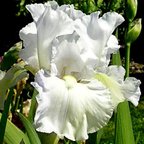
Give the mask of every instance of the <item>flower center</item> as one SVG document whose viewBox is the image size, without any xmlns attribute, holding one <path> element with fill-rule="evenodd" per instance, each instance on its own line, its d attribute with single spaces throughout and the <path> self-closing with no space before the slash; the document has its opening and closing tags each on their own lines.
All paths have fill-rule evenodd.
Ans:
<svg viewBox="0 0 144 144">
<path fill-rule="evenodd" d="M 62 78 L 66 81 L 65 82 L 68 89 L 69 89 L 73 87 L 74 87 L 74 86 L 77 82 L 77 80 L 75 79 L 76 78 L 70 75 L 67 75 Z"/>
</svg>

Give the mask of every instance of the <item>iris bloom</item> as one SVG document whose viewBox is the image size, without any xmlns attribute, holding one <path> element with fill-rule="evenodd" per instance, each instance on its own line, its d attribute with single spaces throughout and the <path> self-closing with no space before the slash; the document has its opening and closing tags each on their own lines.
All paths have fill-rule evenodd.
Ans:
<svg viewBox="0 0 144 144">
<path fill-rule="evenodd" d="M 126 100 L 131 101 L 134 105 L 138 104 L 140 93 L 139 84 L 140 86 L 140 81 L 133 78 L 127 78 L 124 82 L 124 77 L 125 71 L 123 67 L 111 66 L 108 67 L 110 59 L 110 55 L 118 50 L 119 46 L 116 37 L 112 34 L 116 27 L 124 21 L 123 17 L 115 12 L 109 12 L 100 17 L 100 12 L 96 12 L 89 15 L 86 15 L 79 10 L 75 10 L 72 5 L 65 5 L 59 6 L 54 0 L 44 4 L 38 4 L 26 5 L 33 18 L 34 22 L 30 23 L 20 31 L 20 37 L 24 42 L 24 48 L 20 53 L 20 57 L 29 65 L 36 69 L 35 81 L 32 84 L 38 92 L 37 99 L 38 106 L 37 108 L 34 122 L 36 130 L 40 132 L 50 133 L 54 132 L 61 138 L 66 137 L 71 140 L 84 140 L 88 138 L 88 133 L 92 133 L 97 131 L 105 125 L 107 124 L 118 104 Z"/>
</svg>

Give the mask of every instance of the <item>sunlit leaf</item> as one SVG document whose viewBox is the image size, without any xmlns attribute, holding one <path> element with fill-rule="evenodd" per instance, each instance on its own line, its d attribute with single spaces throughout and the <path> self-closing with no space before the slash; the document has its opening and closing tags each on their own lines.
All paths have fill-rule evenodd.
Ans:
<svg viewBox="0 0 144 144">
<path fill-rule="evenodd" d="M 4 71 L 5 70 L 6 70 L 10 69 L 13 64 L 16 63 L 19 57 L 19 52 L 22 47 L 22 42 L 19 42 L 17 43 L 13 46 L 6 52 L 5 52 L 2 60 L 0 64 L 0 69 Z"/>
<path fill-rule="evenodd" d="M 6 72 L 5 76 L 0 80 L 0 109 L 3 109 L 4 105 L 4 102 L 6 98 L 6 94 L 8 89 L 16 85 L 18 81 L 22 80 L 23 78 L 27 77 L 27 75 L 26 70 L 18 65 L 14 66 Z"/>
<path fill-rule="evenodd" d="M 8 119 L 7 122 L 4 138 L 4 142 L 7 144 L 20 144 L 23 140 L 24 144 L 30 144 L 30 142 L 26 134 L 25 134 L 10 121 Z M 0 116 L 1 118 L 1 114 L 0 112 Z"/>
</svg>

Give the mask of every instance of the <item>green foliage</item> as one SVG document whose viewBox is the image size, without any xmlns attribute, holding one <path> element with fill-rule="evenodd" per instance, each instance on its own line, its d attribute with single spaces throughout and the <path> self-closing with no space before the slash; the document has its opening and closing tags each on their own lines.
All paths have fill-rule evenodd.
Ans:
<svg viewBox="0 0 144 144">
<path fill-rule="evenodd" d="M 24 116 L 22 115 L 24 114 L 18 113 L 19 116 L 21 121 L 22 121 L 23 124 L 26 130 L 28 136 L 31 144 L 41 144 L 40 140 L 31 122 Z"/>
<path fill-rule="evenodd" d="M 9 120 L 7 120 L 7 122 L 4 138 L 4 142 L 7 144 L 20 144 L 22 142 L 26 144 L 30 144 L 29 140 L 26 134 L 24 133 L 18 128 Z M 0 112 L 0 116 L 1 118 L 1 114 Z M 0 130 L 1 132 L 1 128 Z"/>
<path fill-rule="evenodd" d="M 1 88 L 0 95 L 0 100 L 1 98 L 0 105 L 0 109 L 3 109 L 4 101 L 6 98 L 7 90 L 12 87 L 13 87 L 21 80 L 26 77 L 27 77 L 27 74 L 25 69 L 20 67 L 19 65 L 16 65 L 14 66 L 10 69 L 8 70 L 3 78 L 3 79 L 0 80 L 0 90 Z"/>
<path fill-rule="evenodd" d="M 14 63 L 16 63 L 19 57 L 18 55 L 20 50 L 22 47 L 22 42 L 19 42 L 17 43 L 13 46 L 6 52 L 4 54 L 2 60 L 0 64 L 0 68 L 2 71 L 9 70 Z"/>
</svg>

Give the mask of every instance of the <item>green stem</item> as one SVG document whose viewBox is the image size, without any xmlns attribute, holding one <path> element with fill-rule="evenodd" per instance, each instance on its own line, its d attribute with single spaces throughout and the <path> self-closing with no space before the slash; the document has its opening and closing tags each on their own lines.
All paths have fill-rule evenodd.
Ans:
<svg viewBox="0 0 144 144">
<path fill-rule="evenodd" d="M 8 95 L 7 99 L 4 106 L 4 111 L 3 111 L 0 123 L 0 144 L 3 144 L 4 137 L 6 125 L 9 111 L 9 108 L 12 100 L 13 94 L 14 93 L 12 88 L 11 88 Z"/>
<path fill-rule="evenodd" d="M 126 72 L 125 77 L 128 77 L 129 75 L 130 61 L 130 50 L 131 44 L 130 43 L 126 43 L 126 49 L 125 62 L 125 66 Z"/>
</svg>

